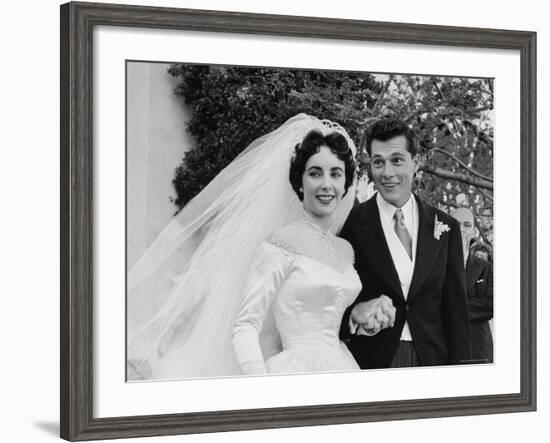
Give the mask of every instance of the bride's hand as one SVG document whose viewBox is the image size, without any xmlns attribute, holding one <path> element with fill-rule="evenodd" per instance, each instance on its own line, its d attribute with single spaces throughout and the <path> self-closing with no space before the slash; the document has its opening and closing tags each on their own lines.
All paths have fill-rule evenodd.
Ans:
<svg viewBox="0 0 550 443">
<path fill-rule="evenodd" d="M 380 302 L 379 298 L 377 298 L 364 302 L 358 303 L 353 309 L 351 313 L 351 317 L 354 322 L 359 324 L 372 325 L 372 323 L 376 314 L 380 309 Z"/>
<path fill-rule="evenodd" d="M 357 304 L 352 311 L 350 319 L 358 325 L 356 332 L 357 335 L 367 335 L 371 336 L 376 334 L 381 330 L 393 326 L 395 321 L 395 308 L 390 298 L 385 295 L 381 295 L 380 297 L 364 302 Z"/>
</svg>

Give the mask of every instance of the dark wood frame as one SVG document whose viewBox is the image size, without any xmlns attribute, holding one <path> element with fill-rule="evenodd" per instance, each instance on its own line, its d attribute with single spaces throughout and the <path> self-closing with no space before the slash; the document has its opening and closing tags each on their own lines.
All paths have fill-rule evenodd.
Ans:
<svg viewBox="0 0 550 443">
<path fill-rule="evenodd" d="M 61 6 L 61 305 L 61 437 L 70 441 L 303 426 L 466 415 L 532 411 L 536 409 L 536 33 L 531 32 L 318 18 L 87 3 L 69 3 Z M 124 417 L 93 418 L 93 409 L 93 209 L 92 80 L 93 28 L 98 25 L 239 33 L 439 45 L 479 48 L 509 49 L 519 51 L 521 62 L 521 270 L 521 393 L 513 394 L 280 408 Z"/>
</svg>

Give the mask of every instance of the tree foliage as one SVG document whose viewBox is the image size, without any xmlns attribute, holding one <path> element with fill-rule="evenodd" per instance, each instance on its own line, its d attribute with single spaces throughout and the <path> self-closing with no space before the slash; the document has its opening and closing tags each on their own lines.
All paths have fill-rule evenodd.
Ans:
<svg viewBox="0 0 550 443">
<path fill-rule="evenodd" d="M 188 130 L 198 144 L 187 152 L 173 179 L 177 197 L 174 202 L 179 210 L 252 141 L 276 128 L 293 115 L 303 112 L 340 123 L 347 130 L 358 146 L 365 126 L 381 116 L 395 116 L 407 122 L 416 132 L 421 158 L 421 166 L 416 178 L 416 192 L 426 201 L 447 211 L 457 206 L 469 206 L 473 211 L 483 241 L 492 245 L 493 137 L 493 99 L 492 80 L 463 78 L 404 75 L 376 75 L 368 73 L 285 69 L 250 68 L 179 64 L 171 66 L 169 72 L 179 80 L 175 93 L 192 109 L 192 117 L 188 123 Z M 366 173 L 367 158 L 360 152 L 360 176 Z"/>
<path fill-rule="evenodd" d="M 376 93 L 380 87 L 373 76 L 356 73 L 313 71 L 190 65 L 173 65 L 168 72 L 179 79 L 175 94 L 183 98 L 192 111 L 192 117 L 188 124 L 188 130 L 197 142 L 196 147 L 188 151 L 176 173 L 174 184 L 177 195 L 175 203 L 178 208 L 182 207 L 193 197 L 224 167 L 255 139 L 275 129 L 295 114 L 302 112 L 336 121 L 349 130 L 351 136 L 357 138 L 361 129 L 357 119 L 364 110 L 372 106 L 376 98 Z"/>
</svg>

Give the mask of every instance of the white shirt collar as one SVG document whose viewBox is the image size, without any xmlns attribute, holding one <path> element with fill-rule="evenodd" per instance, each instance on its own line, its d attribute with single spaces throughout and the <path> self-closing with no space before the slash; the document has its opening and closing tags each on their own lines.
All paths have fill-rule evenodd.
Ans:
<svg viewBox="0 0 550 443">
<path fill-rule="evenodd" d="M 393 225 L 393 219 L 395 211 L 400 208 L 398 208 L 384 200 L 384 199 L 378 191 L 376 198 L 379 210 L 382 217 L 389 223 Z M 415 200 L 412 192 L 410 196 L 405 204 L 401 207 L 403 214 L 404 218 L 404 222 L 409 232 L 413 232 L 413 213 Z"/>
</svg>

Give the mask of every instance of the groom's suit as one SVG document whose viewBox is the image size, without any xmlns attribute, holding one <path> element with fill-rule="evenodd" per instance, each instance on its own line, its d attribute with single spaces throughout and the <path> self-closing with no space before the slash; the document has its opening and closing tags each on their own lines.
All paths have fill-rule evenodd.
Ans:
<svg viewBox="0 0 550 443">
<path fill-rule="evenodd" d="M 360 277 L 363 287 L 354 304 L 347 310 L 342 323 L 341 335 L 362 369 L 389 367 L 398 347 L 404 325 L 407 321 L 420 365 L 435 365 L 456 364 L 469 361 L 471 357 L 470 327 L 467 304 L 460 228 L 456 220 L 443 212 L 423 203 L 415 196 L 418 207 L 418 231 L 415 266 L 407 297 L 403 293 L 399 278 L 383 231 L 376 196 L 353 208 L 340 235 L 351 243 L 355 252 L 355 266 Z M 390 297 L 396 310 L 395 325 L 372 336 L 350 334 L 348 323 L 351 310 L 355 304 L 376 298 L 383 294 Z M 439 239 L 434 231 L 436 215 L 441 229 L 450 228 L 445 232 L 440 232 Z"/>
</svg>

